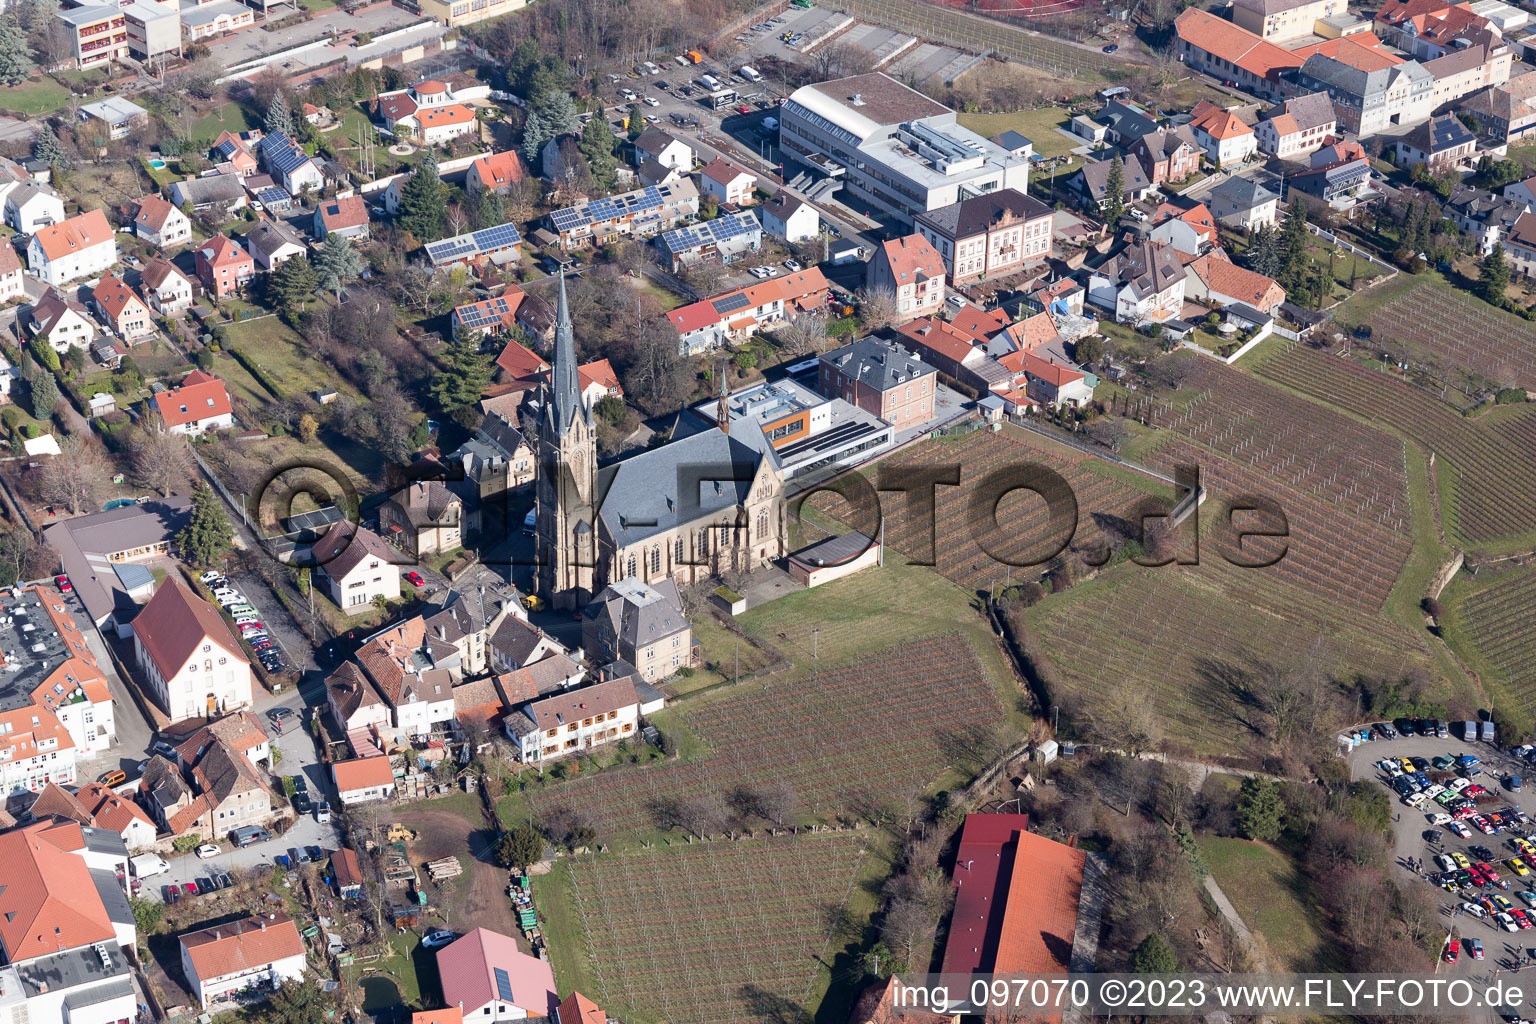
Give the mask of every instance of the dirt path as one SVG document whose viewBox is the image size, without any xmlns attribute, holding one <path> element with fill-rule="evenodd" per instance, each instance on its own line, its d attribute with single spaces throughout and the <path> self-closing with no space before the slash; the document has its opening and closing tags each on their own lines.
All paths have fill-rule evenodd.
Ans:
<svg viewBox="0 0 1536 1024">
<path fill-rule="evenodd" d="M 516 938 L 521 949 L 528 951 L 506 892 L 508 873 L 494 863 L 490 849 L 495 835 L 482 825 L 473 825 L 465 818 L 452 812 L 408 809 L 398 813 L 397 820 L 421 833 L 421 838 L 410 844 L 411 861 L 419 868 L 422 863 L 451 855 L 468 855 L 471 862 L 469 873 L 459 879 L 455 890 L 444 899 L 434 899 L 446 912 L 449 926 L 460 934 L 478 925 Z"/>
</svg>

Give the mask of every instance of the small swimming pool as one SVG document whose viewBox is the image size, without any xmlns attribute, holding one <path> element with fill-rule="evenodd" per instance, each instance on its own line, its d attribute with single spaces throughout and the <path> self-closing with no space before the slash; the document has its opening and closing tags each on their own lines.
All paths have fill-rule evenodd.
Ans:
<svg viewBox="0 0 1536 1024">
<path fill-rule="evenodd" d="M 166 162 L 161 159 L 155 158 L 148 161 L 150 167 L 157 170 L 166 168 Z"/>
<path fill-rule="evenodd" d="M 110 511 L 119 508 L 135 505 L 136 500 L 128 498 L 120 498 L 107 502 L 103 507 L 103 511 Z"/>
</svg>

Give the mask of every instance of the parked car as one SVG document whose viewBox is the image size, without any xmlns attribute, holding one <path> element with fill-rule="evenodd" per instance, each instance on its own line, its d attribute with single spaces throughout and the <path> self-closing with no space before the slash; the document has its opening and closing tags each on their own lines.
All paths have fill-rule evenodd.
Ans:
<svg viewBox="0 0 1536 1024">
<path fill-rule="evenodd" d="M 1445 963 L 1455 964 L 1458 960 L 1460 955 L 1460 942 L 1453 938 L 1448 944 L 1444 956 Z"/>
<path fill-rule="evenodd" d="M 419 588 L 423 586 L 425 582 L 424 578 L 417 572 L 413 571 L 409 571 L 403 574 L 403 577 L 415 587 Z"/>
<path fill-rule="evenodd" d="M 111 787 L 119 785 L 127 780 L 127 773 L 119 769 L 106 772 L 98 777 L 97 782 L 104 786 Z"/>
<path fill-rule="evenodd" d="M 275 722 L 282 721 L 293 716 L 294 712 L 290 707 L 280 706 L 271 709 L 267 712 L 268 718 Z"/>
<path fill-rule="evenodd" d="M 438 929 L 427 934 L 421 941 L 421 946 L 428 949 L 434 949 L 444 946 L 453 941 L 457 937 L 454 932 L 443 929 Z"/>
<path fill-rule="evenodd" d="M 321 801 L 315 808 L 315 820 L 319 823 L 326 823 L 331 821 L 331 810 L 328 801 Z"/>
<path fill-rule="evenodd" d="M 62 592 L 67 593 L 72 590 L 72 585 L 68 576 L 64 574 L 59 574 L 54 580 L 58 588 Z"/>
<path fill-rule="evenodd" d="M 221 848 L 215 844 L 201 844 L 195 851 L 198 858 L 203 859 L 208 859 L 217 856 L 221 853 Z"/>
</svg>

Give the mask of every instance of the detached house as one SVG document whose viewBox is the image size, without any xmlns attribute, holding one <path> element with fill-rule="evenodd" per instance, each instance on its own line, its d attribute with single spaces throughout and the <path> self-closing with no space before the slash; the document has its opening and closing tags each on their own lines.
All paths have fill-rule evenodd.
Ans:
<svg viewBox="0 0 1536 1024">
<path fill-rule="evenodd" d="M 675 674 L 678 669 L 692 664 L 692 642 L 691 625 L 685 613 L 674 580 L 665 579 L 649 584 L 635 577 L 614 582 L 605 588 L 583 612 L 582 646 L 598 666 L 620 661 L 635 667 L 646 682 L 655 682 Z"/>
<path fill-rule="evenodd" d="M 1110 159 L 1087 162 L 1067 180 L 1067 186 L 1083 203 L 1086 208 L 1095 211 L 1102 211 L 1110 205 L 1109 182 L 1114 160 Z M 1122 158 L 1123 201 L 1127 204 L 1145 199 L 1155 188 L 1155 184 L 1137 156 Z"/>
<path fill-rule="evenodd" d="M 97 335 L 96 327 L 87 310 L 77 302 L 67 298 L 56 289 L 51 288 L 33 305 L 25 326 L 30 335 L 44 339 L 56 352 L 65 353 L 73 346 L 88 348 Z"/>
<path fill-rule="evenodd" d="M 719 202 L 743 205 L 753 200 L 757 175 L 738 164 L 723 157 L 718 157 L 700 169 L 700 185 L 705 195 L 715 197 Z"/>
<path fill-rule="evenodd" d="M 60 223 L 66 219 L 63 201 L 51 187 L 41 182 L 27 181 L 12 186 L 5 191 L 4 208 L 4 219 L 6 224 L 23 234 L 31 234 L 44 227 Z"/>
<path fill-rule="evenodd" d="M 1207 157 L 1219 167 L 1230 167 L 1251 158 L 1259 150 L 1255 130 L 1231 112 L 1203 99 L 1193 110 L 1194 119 L 1189 125 L 1196 141 L 1204 150 Z"/>
<path fill-rule="evenodd" d="M 479 497 L 484 498 L 532 483 L 536 475 L 536 462 L 533 450 L 519 428 L 513 421 L 497 412 L 487 414 L 478 431 L 448 458 L 463 465 L 466 480 L 474 482 Z"/>
<path fill-rule="evenodd" d="M 291 196 L 298 197 L 309 191 L 318 191 L 324 188 L 326 179 L 325 173 L 316 161 L 308 156 L 296 143 L 282 131 L 265 134 L 257 144 L 257 156 L 262 166 Z"/>
<path fill-rule="evenodd" d="M 872 290 L 889 290 L 895 296 L 898 319 L 907 320 L 935 313 L 941 310 L 945 299 L 945 263 L 940 254 L 922 234 L 913 234 L 880 244 L 866 271 L 867 287 Z"/>
<path fill-rule="evenodd" d="M 1171 320 L 1177 317 L 1184 303 L 1186 272 L 1177 252 L 1172 246 L 1150 241 L 1132 244 L 1091 274 L 1087 301 L 1113 313 L 1117 321 L 1128 323 Z"/>
<path fill-rule="evenodd" d="M 1178 183 L 1199 170 L 1202 151 L 1188 125 L 1175 128 L 1166 128 L 1137 138 L 1127 149 L 1129 154 L 1140 161 L 1153 185 Z"/>
<path fill-rule="evenodd" d="M 1397 140 L 1398 163 L 1409 166 L 1422 163 L 1432 175 L 1441 175 L 1453 172 L 1470 163 L 1477 149 L 1477 137 L 1454 115 L 1433 116 Z"/>
<path fill-rule="evenodd" d="M 1198 203 L 1186 210 L 1165 202 L 1154 213 L 1149 237 L 1153 241 L 1171 245 L 1181 253 L 1193 256 L 1203 252 L 1218 243 L 1218 233 L 1214 217 L 1206 206 Z"/>
<path fill-rule="evenodd" d="M 476 158 L 466 174 L 464 188 L 472 198 L 486 190 L 504 193 L 513 186 L 527 180 L 531 173 L 516 150 L 508 150 Z"/>
<path fill-rule="evenodd" d="M 170 261 L 157 257 L 146 262 L 141 274 L 140 287 L 150 306 L 163 315 L 176 316 L 191 307 L 194 291 L 192 282 Z"/>
<path fill-rule="evenodd" d="M 191 221 L 179 208 L 157 195 L 148 195 L 140 200 L 132 225 L 136 236 L 149 242 L 159 248 L 164 249 L 189 241 L 191 237 Z"/>
<path fill-rule="evenodd" d="M 204 1012 L 217 1012 L 227 1005 L 248 1005 L 254 996 L 262 996 L 279 988 L 286 982 L 303 980 L 307 965 L 305 946 L 295 923 L 287 913 L 273 911 L 183 934 L 179 939 L 183 973 Z"/>
<path fill-rule="evenodd" d="M 380 531 L 402 549 L 419 558 L 451 551 L 463 544 L 464 512 L 462 500 L 440 481 L 416 482 L 391 495 L 379 509 Z"/>
<path fill-rule="evenodd" d="M 506 735 L 518 748 L 520 760 L 526 764 L 540 764 L 618 742 L 635 734 L 642 714 L 642 702 L 632 678 L 625 677 L 572 689 L 533 701 L 505 717 L 503 729 Z M 655 701 L 658 711 L 662 702 Z"/>
<path fill-rule="evenodd" d="M 118 254 L 114 233 L 102 210 L 95 209 L 36 231 L 28 247 L 28 268 L 32 275 L 51 285 L 57 286 L 106 271 L 117 261 Z"/>
<path fill-rule="evenodd" d="M 396 784 L 388 756 L 375 755 L 336 762 L 332 765 L 333 777 L 341 805 L 351 805 L 388 799 L 394 795 Z"/>
<path fill-rule="evenodd" d="M 369 234 L 369 216 L 366 202 L 359 195 L 344 198 L 322 201 L 317 208 L 313 218 L 313 235 L 322 240 L 332 233 L 351 239 L 366 239 Z"/>
<path fill-rule="evenodd" d="M 199 370 L 192 370 L 177 387 L 154 394 L 155 407 L 169 433 L 182 434 L 195 437 L 212 430 L 223 430 L 233 427 L 232 404 L 223 380 Z"/>
<path fill-rule="evenodd" d="M 1265 226 L 1276 227 L 1278 223 L 1279 196 L 1256 182 L 1233 176 L 1211 190 L 1208 201 L 1212 215 L 1224 225 L 1252 230 Z"/>
<path fill-rule="evenodd" d="M 154 331 L 150 309 L 118 276 L 109 274 L 101 279 L 92 291 L 92 300 L 101 319 L 121 340 L 130 346 L 153 335 Z"/>
<path fill-rule="evenodd" d="M 255 264 L 251 257 L 239 245 L 226 235 L 218 234 L 198 247 L 195 254 L 196 272 L 204 287 L 209 293 L 218 298 L 237 293 L 247 285 L 255 273 Z"/>
<path fill-rule="evenodd" d="M 1225 306 L 1236 304 L 1246 305 L 1265 313 L 1273 312 L 1285 299 L 1285 290 L 1275 281 L 1267 276 L 1233 264 L 1221 254 L 1213 253 L 1191 263 L 1188 268 L 1189 275 L 1186 281 L 1186 292 L 1188 297 Z"/>
<path fill-rule="evenodd" d="M 152 694 L 173 723 L 190 718 L 211 717 L 218 713 L 248 707 L 252 700 L 251 671 L 248 658 L 217 611 L 194 593 L 173 572 L 132 622 L 136 660 Z"/>
<path fill-rule="evenodd" d="M 764 229 L 769 235 L 791 244 L 815 240 L 820 231 L 820 216 L 813 206 L 794 197 L 786 190 L 780 190 L 763 205 L 761 210 Z"/>
<path fill-rule="evenodd" d="M 400 596 L 400 570 L 394 559 L 396 555 L 377 534 L 343 519 L 333 524 L 325 536 L 312 546 L 312 557 L 319 579 L 337 606 L 348 615 L 372 610 L 375 598 L 394 599 Z"/>
<path fill-rule="evenodd" d="M 309 251 L 302 237 L 284 221 L 264 221 L 245 235 L 245 247 L 252 257 L 258 269 L 265 272 L 275 270 L 283 263 L 296 256 L 303 256 Z"/>
<path fill-rule="evenodd" d="M 417 138 L 429 145 L 437 145 L 474 131 L 477 124 L 474 111 L 463 103 L 459 102 L 449 85 L 437 80 L 425 80 L 399 92 L 380 94 L 377 98 L 377 111 L 387 133 L 406 138 Z"/>
<path fill-rule="evenodd" d="M 7 241 L 0 244 L 0 304 L 25 297 L 24 270 L 13 246 Z"/>
<path fill-rule="evenodd" d="M 637 165 L 652 160 L 663 167 L 686 173 L 692 169 L 694 160 L 694 150 L 685 142 L 663 131 L 656 129 L 648 129 L 635 140 L 636 160 Z"/>
</svg>

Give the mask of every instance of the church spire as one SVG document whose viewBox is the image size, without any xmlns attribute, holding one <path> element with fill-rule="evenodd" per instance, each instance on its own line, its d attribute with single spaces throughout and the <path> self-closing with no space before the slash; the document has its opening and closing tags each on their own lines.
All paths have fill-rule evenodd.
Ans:
<svg viewBox="0 0 1536 1024">
<path fill-rule="evenodd" d="M 573 329 L 569 312 L 564 269 L 560 272 L 555 346 L 551 376 L 551 392 L 549 407 L 556 435 L 564 437 L 579 416 L 588 426 L 592 425 L 591 411 L 582 398 L 577 369 Z"/>
</svg>

